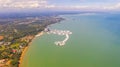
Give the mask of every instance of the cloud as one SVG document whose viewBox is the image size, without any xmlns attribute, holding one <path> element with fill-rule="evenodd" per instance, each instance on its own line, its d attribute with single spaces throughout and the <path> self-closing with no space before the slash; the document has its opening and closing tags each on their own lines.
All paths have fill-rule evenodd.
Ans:
<svg viewBox="0 0 120 67">
<path fill-rule="evenodd" d="M 105 10 L 103 11 L 108 10 L 114 10 L 112 11 L 120 10 L 120 3 L 115 3 L 117 4 L 95 4 L 83 5 L 79 5 L 65 6 L 59 6 L 59 9 L 63 9 L 72 10 L 85 10 L 94 11 Z"/>
<path fill-rule="evenodd" d="M 53 5 L 49 5 L 46 0 L 21 0 L 17 1 L 13 0 L 0 0 L 0 7 L 3 8 L 51 8 L 55 6 Z"/>
<path fill-rule="evenodd" d="M 102 7 L 106 10 L 120 10 L 120 3 L 117 3 L 117 4 L 106 6 Z"/>
<path fill-rule="evenodd" d="M 16 8 L 21 9 L 32 8 L 43 9 L 47 9 L 62 10 L 120 10 L 120 3 L 112 4 L 111 3 L 105 4 L 87 4 L 73 5 L 65 5 L 67 6 L 60 4 L 62 5 L 59 5 L 49 4 L 47 0 L 0 0 L 0 8 Z M 83 1 L 85 0 L 81 0 L 79 1 Z"/>
<path fill-rule="evenodd" d="M 10 0 L 0 0 L 0 4 L 10 3 L 12 1 Z"/>
</svg>

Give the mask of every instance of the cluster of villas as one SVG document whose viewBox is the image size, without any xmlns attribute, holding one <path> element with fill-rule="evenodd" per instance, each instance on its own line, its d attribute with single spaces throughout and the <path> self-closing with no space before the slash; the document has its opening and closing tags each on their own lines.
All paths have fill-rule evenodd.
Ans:
<svg viewBox="0 0 120 67">
<path fill-rule="evenodd" d="M 54 29 L 56 30 L 51 30 L 48 28 L 47 27 L 44 31 L 48 33 L 46 34 L 55 34 L 63 36 L 65 36 L 65 39 L 62 41 L 56 41 L 55 44 L 59 46 L 64 46 L 69 38 L 69 35 L 73 33 L 68 30 L 58 30 Z"/>
</svg>

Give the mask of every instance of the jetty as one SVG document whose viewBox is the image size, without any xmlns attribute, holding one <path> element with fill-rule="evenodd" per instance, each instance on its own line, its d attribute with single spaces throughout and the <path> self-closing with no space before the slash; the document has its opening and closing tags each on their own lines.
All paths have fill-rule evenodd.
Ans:
<svg viewBox="0 0 120 67">
<path fill-rule="evenodd" d="M 62 41 L 56 41 L 55 44 L 59 46 L 64 46 L 68 40 L 69 39 L 69 35 L 73 33 L 72 32 L 68 30 L 56 30 L 58 29 L 52 30 L 48 28 L 47 27 L 44 31 L 48 33 L 46 34 L 54 34 L 62 36 L 65 36 L 65 39 Z"/>
</svg>

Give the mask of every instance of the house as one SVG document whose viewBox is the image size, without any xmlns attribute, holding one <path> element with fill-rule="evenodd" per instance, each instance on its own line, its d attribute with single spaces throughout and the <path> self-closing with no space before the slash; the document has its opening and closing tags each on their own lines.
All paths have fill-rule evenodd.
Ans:
<svg viewBox="0 0 120 67">
<path fill-rule="evenodd" d="M 4 42 L 2 40 L 0 43 L 0 46 L 4 44 Z"/>
<path fill-rule="evenodd" d="M 11 42 L 5 42 L 4 45 L 6 46 L 11 44 Z"/>
<path fill-rule="evenodd" d="M 3 40 L 4 38 L 5 37 L 0 35 L 0 40 Z"/>
<path fill-rule="evenodd" d="M 6 60 L 5 59 L 1 59 L 3 60 L 0 60 L 0 64 L 4 64 Z"/>
</svg>

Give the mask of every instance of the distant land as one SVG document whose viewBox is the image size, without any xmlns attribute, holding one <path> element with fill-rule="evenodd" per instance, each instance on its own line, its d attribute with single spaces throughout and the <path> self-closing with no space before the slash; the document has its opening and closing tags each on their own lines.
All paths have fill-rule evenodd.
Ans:
<svg viewBox="0 0 120 67">
<path fill-rule="evenodd" d="M 81 11 L 48 11 L 50 12 L 45 11 L 37 12 L 39 11 L 34 11 L 32 12 L 0 12 L 0 18 L 20 18 L 33 17 L 47 16 L 55 16 L 62 15 L 66 14 L 64 15 L 69 14 L 75 14 L 88 13 L 109 13 L 111 12 L 106 12 L 102 11 L 104 12 L 99 11 L 101 12 L 95 11 L 83 11 L 85 12 Z"/>
</svg>

